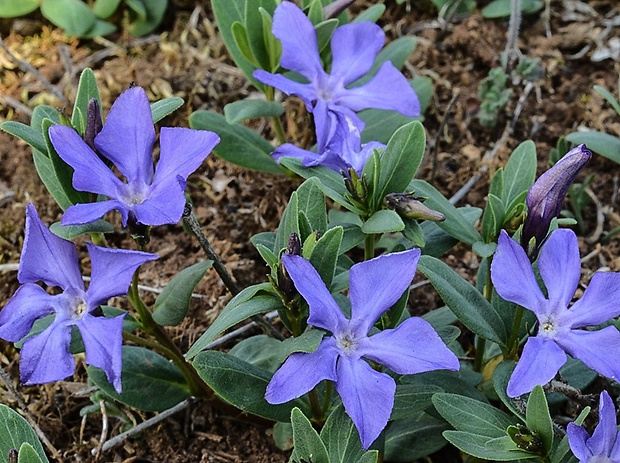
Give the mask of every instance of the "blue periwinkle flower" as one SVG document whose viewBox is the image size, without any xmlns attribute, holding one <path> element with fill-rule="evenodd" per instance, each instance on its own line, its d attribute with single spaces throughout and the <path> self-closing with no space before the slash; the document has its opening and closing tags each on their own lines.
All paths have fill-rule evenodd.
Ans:
<svg viewBox="0 0 620 463">
<path fill-rule="evenodd" d="M 418 317 L 409 318 L 394 329 L 387 329 L 371 336 L 367 335 L 382 314 L 395 304 L 410 285 L 415 273 L 420 249 L 413 250 L 381 256 L 352 266 L 350 270 L 351 319 L 346 318 L 313 266 L 302 257 L 284 254 L 282 260 L 298 291 L 308 303 L 310 310 L 308 324 L 329 331 L 332 335 L 324 337 L 316 351 L 311 353 L 292 353 L 274 375 L 267 388 L 265 398 L 272 404 L 283 403 L 299 397 L 312 389 L 321 381 L 326 379 L 334 382 L 346 410 L 358 430 L 363 448 L 368 448 L 386 426 L 393 408 L 396 385 L 392 376 L 373 369 L 366 359 L 386 367 L 398 374 L 412 374 L 439 369 L 458 370 L 458 359 L 443 342 L 429 323 Z"/>
<path fill-rule="evenodd" d="M 104 370 L 110 383 L 121 393 L 121 357 L 123 316 L 108 318 L 95 314 L 98 307 L 112 297 L 126 294 L 135 270 L 145 262 L 157 259 L 157 255 L 138 251 L 104 248 L 87 243 L 92 266 L 90 285 L 85 289 L 80 270 L 77 251 L 73 244 L 53 234 L 41 221 L 34 206 L 27 205 L 25 239 L 18 272 L 18 280 L 22 284 L 0 312 L 0 338 L 13 342 L 21 341 L 31 330 L 35 321 L 53 313 L 54 318 L 50 325 L 41 332 L 26 339 L 21 350 L 20 370 L 22 382 L 27 385 L 51 382 L 63 379 L 72 374 L 75 368 L 74 360 L 69 350 L 72 327 L 77 327 L 84 343 L 87 363 Z M 38 285 L 39 281 L 60 289 L 60 293 L 51 295 Z"/>
<path fill-rule="evenodd" d="M 599 422 L 591 437 L 583 427 L 579 426 L 574 423 L 570 423 L 567 427 L 567 432 L 569 445 L 573 453 L 578 459 L 580 463 L 620 463 L 620 433 L 617 429 L 616 409 L 613 401 L 606 390 L 601 392 L 599 404 Z"/>
<path fill-rule="evenodd" d="M 363 85 L 348 87 L 368 74 L 377 55 L 385 43 L 385 34 L 379 26 L 368 21 L 344 25 L 335 29 L 331 39 L 332 64 L 329 74 L 324 70 L 320 58 L 316 31 L 307 16 L 293 2 L 283 1 L 274 12 L 272 32 L 282 43 L 281 67 L 299 74 L 306 79 L 308 83 L 299 83 L 280 74 L 274 74 L 258 69 L 252 74 L 258 81 L 299 97 L 304 101 L 309 112 L 313 112 L 317 132 L 330 130 L 324 127 L 330 124 L 329 111 L 350 117 L 361 132 L 364 124 L 355 113 L 364 109 L 372 108 L 398 111 L 407 116 L 414 117 L 420 115 L 420 104 L 416 94 L 404 76 L 388 61 L 384 63 L 373 77 Z"/>
<path fill-rule="evenodd" d="M 538 320 L 537 334 L 528 338 L 519 361 L 508 384 L 507 393 L 510 397 L 516 397 L 531 391 L 537 385 L 543 385 L 551 381 L 567 359 L 567 354 L 582 361 L 588 367 L 609 378 L 616 380 L 620 379 L 620 333 L 614 325 L 598 330 L 587 330 L 620 315 L 620 273 L 596 272 L 582 297 L 569 307 L 580 280 L 581 267 L 577 237 L 573 231 L 566 229 L 558 229 L 552 232 L 541 249 L 538 260 L 538 270 L 547 290 L 548 296 L 544 295 L 538 284 L 530 261 L 524 250 L 502 230 L 491 268 L 491 279 L 499 295 L 504 299 L 515 303 L 535 313 Z"/>
<path fill-rule="evenodd" d="M 548 232 L 552 220 L 559 216 L 563 206 L 565 197 L 571 185 L 580 171 L 591 158 L 592 153 L 582 144 L 571 150 L 553 166 L 539 177 L 530 190 L 527 196 L 526 201 L 528 211 L 521 235 L 521 243 L 531 257 L 535 257 Z M 535 239 L 534 245 L 531 250 L 531 239 Z"/>
<path fill-rule="evenodd" d="M 144 225 L 176 224 L 181 218 L 186 200 L 184 194 L 187 177 L 196 170 L 219 141 L 219 137 L 213 132 L 180 128 L 162 128 L 160 135 L 161 152 L 158 164 L 154 169 L 152 155 L 155 133 L 149 102 L 145 91 L 139 87 L 133 87 L 120 95 L 113 105 L 101 131 L 94 137 L 94 145 L 99 153 L 116 167 L 125 180 L 119 179 L 114 173 L 72 128 L 60 125 L 52 126 L 49 131 L 51 142 L 61 158 L 74 169 L 73 186 L 76 190 L 95 193 L 111 198 L 105 201 L 73 205 L 66 210 L 62 218 L 62 225 L 78 225 L 93 222 L 112 210 L 120 210 L 123 226 L 127 225 L 129 218 Z"/>
</svg>

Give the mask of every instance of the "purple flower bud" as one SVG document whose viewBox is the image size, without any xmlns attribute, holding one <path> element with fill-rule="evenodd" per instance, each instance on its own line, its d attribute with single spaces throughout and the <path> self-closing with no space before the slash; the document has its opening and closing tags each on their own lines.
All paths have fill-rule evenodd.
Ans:
<svg viewBox="0 0 620 463">
<path fill-rule="evenodd" d="M 533 258 L 537 255 L 537 251 L 548 232 L 551 221 L 560 214 L 564 200 L 570 186 L 586 163 L 590 160 L 592 153 L 586 147 L 584 143 L 571 150 L 551 168 L 540 176 L 531 188 L 526 199 L 528 211 L 521 236 L 521 244 L 528 254 Z M 531 239 L 536 239 L 532 248 L 530 245 Z"/>
<path fill-rule="evenodd" d="M 94 151 L 96 151 L 94 140 L 97 135 L 103 128 L 100 109 L 98 102 L 95 98 L 91 98 L 88 103 L 86 126 L 83 138 L 87 145 Z"/>
<path fill-rule="evenodd" d="M 394 210 L 401 216 L 418 220 L 443 221 L 445 220 L 445 215 L 428 207 L 423 204 L 424 198 L 418 197 L 411 193 L 392 193 L 385 196 L 384 203 L 387 207 Z"/>
</svg>

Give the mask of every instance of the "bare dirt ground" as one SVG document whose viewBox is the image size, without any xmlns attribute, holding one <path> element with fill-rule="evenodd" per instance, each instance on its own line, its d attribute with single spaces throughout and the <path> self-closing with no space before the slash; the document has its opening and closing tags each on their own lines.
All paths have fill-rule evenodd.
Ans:
<svg viewBox="0 0 620 463">
<path fill-rule="evenodd" d="M 548 14 L 525 15 L 518 44 L 523 54 L 540 59 L 545 73 L 520 104 L 523 85 L 515 86 L 509 106 L 494 130 L 480 126 L 475 116 L 479 108 L 477 85 L 497 65 L 506 42 L 507 20 L 485 20 L 476 12 L 448 23 L 437 22 L 437 12 L 429 1 L 397 3 L 386 0 L 387 11 L 380 22 L 390 38 L 413 34 L 419 41 L 405 68 L 405 74 L 428 76 L 434 81 L 434 94 L 424 121 L 429 142 L 421 174 L 449 197 L 483 168 L 483 176 L 459 203 L 483 207 L 490 174 L 507 160 L 510 153 L 520 142 L 531 138 L 537 146 L 541 173 L 558 138 L 581 125 L 620 136 L 620 120 L 592 87 L 596 84 L 617 90 L 620 60 L 591 61 L 592 55 L 612 37 L 620 36 L 617 26 L 600 39 L 611 18 L 620 16 L 616 0 L 590 0 L 591 13 L 570 13 L 570 1 L 550 0 Z M 29 111 L 40 102 L 71 110 L 79 71 L 90 66 L 97 76 L 105 109 L 132 81 L 146 89 L 152 101 L 174 95 L 182 97 L 187 104 L 161 122 L 160 126 L 187 126 L 188 114 L 201 108 L 222 111 L 223 105 L 249 96 L 254 90 L 232 63 L 220 37 L 208 2 L 173 1 L 158 34 L 141 40 L 122 35 L 94 40 L 70 39 L 37 15 L 13 20 L 0 20 L 0 35 L 13 56 L 31 64 L 72 103 L 61 100 L 31 72 L 23 70 L 9 54 L 0 49 L 0 120 L 29 121 Z M 237 168 L 212 155 L 189 180 L 188 191 L 194 200 L 196 212 L 213 245 L 242 286 L 265 281 L 266 268 L 248 240 L 255 232 L 275 230 L 288 198 L 299 182 L 286 177 L 263 174 Z M 97 461 L 132 462 L 285 462 L 289 455 L 274 446 L 270 428 L 224 414 L 201 402 L 194 405 L 99 457 Z M 88 397 L 78 393 L 87 387 L 82 358 L 72 379 L 39 387 L 21 387 L 18 382 L 18 353 L 11 345 L 0 340 L 0 365 L 11 375 L 23 404 L 0 380 L 0 401 L 31 415 L 58 451 L 57 461 L 95 461 L 90 452 L 102 439 L 120 433 L 122 421 L 110 416 L 106 427 L 100 413 L 80 417 L 80 409 L 90 404 Z M 29 149 L 16 139 L 0 131 L 0 266 L 0 308 L 18 287 L 15 270 L 9 264 L 18 264 L 23 237 L 25 205 L 33 201 L 46 224 L 59 220 L 61 212 L 37 178 Z M 620 224 L 617 211 L 618 165 L 596 155 L 580 178 L 596 173 L 590 188 L 595 199 L 586 210 L 587 226 L 581 244 L 589 268 L 619 270 L 618 239 L 602 242 L 605 233 Z M 198 245 L 179 225 L 155 229 L 151 245 L 162 257 L 147 273 L 147 286 L 162 287 L 176 272 L 203 257 Z M 213 271 L 196 288 L 205 297 L 194 302 L 187 321 L 170 331 L 182 346 L 189 346 L 203 332 L 230 298 Z M 446 261 L 467 275 L 475 275 L 477 259 L 469 250 L 457 249 Z M 298 119 L 300 104 L 292 98 L 286 102 L 288 135 L 308 132 L 307 119 Z M 434 309 L 440 303 L 426 286 L 411 297 L 417 311 Z M 512 131 L 498 144 L 517 107 L 522 110 Z M 124 409 L 137 423 L 153 415 Z M 460 461 L 444 453 L 433 458 L 433 462 Z M 267 124 L 259 121 L 253 128 L 269 136 Z M 120 233 L 111 240 L 120 245 L 128 239 Z M 355 11 L 373 2 L 357 0 Z M 493 148 L 497 154 L 485 157 Z"/>
</svg>

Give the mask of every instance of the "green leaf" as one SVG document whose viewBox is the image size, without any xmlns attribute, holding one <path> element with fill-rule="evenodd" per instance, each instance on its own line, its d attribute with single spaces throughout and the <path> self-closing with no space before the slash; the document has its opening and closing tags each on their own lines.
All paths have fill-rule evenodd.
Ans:
<svg viewBox="0 0 620 463">
<path fill-rule="evenodd" d="M 152 115 L 153 123 L 157 123 L 162 119 L 178 109 L 184 104 L 184 100 L 179 97 L 170 97 L 155 102 L 150 105 Z"/>
<path fill-rule="evenodd" d="M 250 129 L 239 124 L 229 125 L 224 116 L 214 112 L 205 110 L 195 111 L 190 116 L 189 120 L 191 128 L 213 131 L 221 137 L 221 142 L 214 150 L 217 155 L 234 164 L 244 167 L 270 173 L 284 173 L 273 159 L 270 154 L 273 150 L 273 146 L 263 138 Z"/>
<path fill-rule="evenodd" d="M 394 404 L 390 418 L 393 421 L 404 419 L 418 414 L 431 406 L 432 406 L 432 396 L 436 393 L 445 391 L 441 387 L 434 385 L 423 386 L 412 384 L 397 384 L 394 400 Z"/>
<path fill-rule="evenodd" d="M 167 7 L 167 0 L 141 0 L 146 13 L 146 17 L 139 15 L 136 19 L 132 21 L 130 30 L 133 35 L 138 36 L 143 36 L 152 32 L 158 27 L 162 20 Z"/>
<path fill-rule="evenodd" d="M 405 226 L 405 227 L 402 231 L 403 236 L 413 243 L 415 247 L 424 248 L 426 243 L 425 240 L 425 235 L 424 231 L 420 225 L 415 219 L 405 218 L 401 217 Z"/>
<path fill-rule="evenodd" d="M 274 254 L 279 256 L 281 251 L 287 248 L 291 233 L 295 233 L 302 239 L 306 238 L 300 235 L 298 198 L 297 193 L 293 192 L 285 209 L 276 232 L 276 236 L 273 250 Z"/>
<path fill-rule="evenodd" d="M 212 265 L 214 261 L 209 260 L 197 263 L 186 268 L 174 276 L 158 296 L 155 302 L 154 309 L 152 316 L 154 321 L 160 325 L 165 326 L 175 326 L 181 323 L 187 314 L 189 307 L 193 290 L 204 276 L 206 272 Z"/>
<path fill-rule="evenodd" d="M 526 411 L 526 425 L 529 430 L 536 433 L 542 441 L 545 450 L 548 454 L 550 452 L 553 444 L 553 423 L 551 418 L 547 401 L 545 394 L 541 386 L 537 384 L 529 395 Z"/>
<path fill-rule="evenodd" d="M 350 211 L 362 216 L 365 212 L 351 204 L 346 198 L 347 191 L 344 182 L 343 177 L 334 171 L 328 168 L 320 166 L 312 167 L 308 168 L 301 165 L 301 160 L 294 158 L 285 158 L 280 158 L 280 164 L 284 166 L 302 177 L 307 179 L 313 177 L 319 181 L 319 186 L 324 194 Z"/>
<path fill-rule="evenodd" d="M 205 351 L 198 354 L 192 363 L 199 375 L 214 391 L 224 401 L 244 411 L 267 419 L 284 422 L 288 422 L 293 406 L 308 410 L 306 405 L 301 399 L 296 399 L 284 404 L 272 405 L 267 402 L 264 397 L 266 388 L 271 378 L 270 372 L 228 354 L 217 351 Z"/>
<path fill-rule="evenodd" d="M 315 178 L 310 178 L 300 185 L 297 191 L 299 206 L 299 210 L 305 213 L 311 226 L 313 231 L 325 232 L 327 228 L 327 215 L 325 203 L 325 197 L 319 185 L 319 180 Z"/>
<path fill-rule="evenodd" d="M 31 444 L 25 441 L 18 449 L 18 463 L 42 463 L 43 461 L 37 452 Z"/>
<path fill-rule="evenodd" d="M 234 38 L 232 30 L 234 22 L 239 22 L 245 25 L 245 7 L 247 0 L 212 0 L 211 5 L 222 37 L 230 55 L 238 67 L 255 86 L 260 89 L 265 87 L 253 78 L 252 74 L 256 67 L 244 55 L 236 44 Z M 221 136 L 220 132 L 216 132 Z"/>
<path fill-rule="evenodd" d="M 565 435 L 551 456 L 551 463 L 560 463 L 564 461 L 564 457 L 570 452 L 569 442 L 568 439 L 568 435 Z M 581 425 L 589 413 L 591 409 L 589 406 L 584 408 L 577 418 L 573 421 L 577 425 Z M 573 459 L 569 460 L 569 463 L 575 463 L 576 461 L 574 456 Z"/>
<path fill-rule="evenodd" d="M 282 342 L 272 337 L 263 334 L 259 334 L 242 340 L 233 346 L 233 347 L 228 353 L 239 359 L 265 370 L 273 372 L 280 366 L 284 359 L 281 350 L 281 346 Z"/>
<path fill-rule="evenodd" d="M 398 129 L 390 139 L 384 152 L 380 159 L 380 166 L 379 181 L 375 188 L 375 206 L 379 206 L 387 193 L 401 193 L 406 189 L 418 170 L 424 154 L 425 144 L 425 130 L 420 122 L 414 121 Z"/>
<path fill-rule="evenodd" d="M 448 428 L 445 422 L 425 414 L 417 414 L 407 419 L 395 421 L 387 427 L 385 442 L 385 460 L 392 462 L 408 462 L 416 461 L 442 448 L 447 443 L 440 433 Z"/>
<path fill-rule="evenodd" d="M 124 0 L 125 4 L 139 17 L 143 19 L 145 19 L 147 15 L 146 8 L 142 0 Z"/>
<path fill-rule="evenodd" d="M 512 203 L 530 189 L 535 180 L 537 163 L 537 157 L 535 144 L 531 140 L 527 140 L 519 145 L 512 153 L 504 169 L 504 175 L 503 190 L 501 198 L 503 202 L 507 213 L 515 206 L 510 204 Z"/>
<path fill-rule="evenodd" d="M 580 144 L 585 143 L 589 149 L 608 159 L 620 164 L 620 138 L 603 132 L 592 131 L 588 132 L 574 132 L 566 136 L 565 139 L 575 144 Z"/>
<path fill-rule="evenodd" d="M 59 112 L 54 108 L 50 106 L 46 105 L 39 105 L 34 108 L 32 117 L 31 118 L 31 127 L 40 132 L 44 135 L 43 122 L 46 119 L 52 120 L 55 124 L 61 124 L 61 118 Z"/>
<path fill-rule="evenodd" d="M 82 72 L 80 76 L 77 93 L 73 109 L 71 124 L 75 127 L 81 126 L 82 130 L 77 132 L 83 137 L 87 122 L 88 106 L 90 99 L 94 98 L 97 100 L 101 113 L 101 100 L 95 76 L 93 72 L 90 68 L 85 68 Z"/>
<path fill-rule="evenodd" d="M 0 403 L 0 454 L 4 460 L 11 449 L 20 449 L 23 443 L 30 444 L 35 452 L 40 461 L 48 462 L 46 455 L 33 429 L 23 417 L 6 405 Z"/>
<path fill-rule="evenodd" d="M 55 222 L 50 226 L 50 230 L 55 234 L 67 240 L 72 240 L 86 233 L 110 233 L 114 232 L 114 227 L 108 222 L 102 219 L 83 225 L 69 226 L 64 226 L 59 222 Z"/>
<path fill-rule="evenodd" d="M 483 8 L 481 12 L 484 18 L 490 19 L 508 17 L 511 15 L 511 0 L 494 0 Z M 521 12 L 526 13 L 532 13 L 540 10 L 543 6 L 542 0 L 522 0 L 521 5 Z"/>
<path fill-rule="evenodd" d="M 271 24 L 268 25 L 269 30 L 264 30 L 265 24 L 261 13 L 261 9 L 271 17 L 277 5 L 275 0 L 252 0 L 245 3 L 245 18 L 244 25 L 247 32 L 247 37 L 251 55 L 255 58 L 257 66 L 263 69 L 270 69 L 271 63 L 269 52 L 265 39 L 265 33 L 271 33 Z"/>
<path fill-rule="evenodd" d="M 36 10 L 39 6 L 39 0 L 0 0 L 0 18 L 9 18 L 27 15 L 28 14 Z"/>
<path fill-rule="evenodd" d="M 487 258 L 492 256 L 497 248 L 497 244 L 494 242 L 487 243 L 481 242 L 477 242 L 472 245 L 472 251 L 479 256 L 483 258 Z"/>
<path fill-rule="evenodd" d="M 334 31 L 339 25 L 339 20 L 335 18 L 332 18 L 327 20 L 322 21 L 315 25 L 315 29 L 317 36 L 317 42 L 319 51 L 321 54 L 326 47 L 330 44 L 330 41 Z"/>
<path fill-rule="evenodd" d="M 371 462 L 376 462 L 377 455 L 377 451 L 370 451 L 366 452 L 362 449 L 358 432 L 351 420 L 344 410 L 343 406 L 340 405 L 332 411 L 320 433 L 321 438 L 326 446 L 330 463 L 352 463 Z"/>
<path fill-rule="evenodd" d="M 252 52 L 248 36 L 248 32 L 245 26 L 239 21 L 235 21 L 232 25 L 231 30 L 233 38 L 235 44 L 238 49 L 249 62 L 256 67 L 260 67 L 256 60 Z"/>
<path fill-rule="evenodd" d="M 0 129 L 10 134 L 19 138 L 41 153 L 46 153 L 47 149 L 43 135 L 39 130 L 19 122 L 10 121 L 6 121 L 0 124 Z"/>
<path fill-rule="evenodd" d="M 272 15 L 263 8 L 258 8 L 261 15 L 263 35 L 263 38 L 269 61 L 269 66 L 267 70 L 275 73 L 279 66 L 282 51 L 281 48 L 281 43 L 272 33 Z"/>
<path fill-rule="evenodd" d="M 291 413 L 291 421 L 293 432 L 294 449 L 290 461 L 296 462 L 301 461 L 316 463 L 331 463 L 325 445 L 307 417 L 303 413 L 300 409 L 294 408 Z"/>
<path fill-rule="evenodd" d="M 42 129 L 46 143 L 48 156 L 53 168 L 55 178 L 58 184 L 62 189 L 67 199 L 70 201 L 71 205 L 81 203 L 86 203 L 90 202 L 89 194 L 85 192 L 80 192 L 74 189 L 72 185 L 73 172 L 73 168 L 64 162 L 56 152 L 49 137 L 49 128 L 55 124 L 51 119 L 44 119 L 42 123 Z M 63 210 L 66 208 L 59 203 Z"/>
<path fill-rule="evenodd" d="M 375 22 L 382 16 L 386 9 L 386 6 L 383 4 L 374 4 L 359 14 L 353 19 L 352 23 L 356 23 L 366 21 Z"/>
<path fill-rule="evenodd" d="M 475 457 L 487 460 L 498 461 L 508 461 L 532 458 L 532 454 L 517 449 L 513 450 L 507 450 L 505 445 L 500 441 L 495 440 L 490 437 L 469 432 L 448 430 L 443 432 L 443 436 L 451 443 L 466 453 Z"/>
<path fill-rule="evenodd" d="M 40 6 L 42 15 L 56 26 L 62 29 L 69 35 L 80 37 L 95 25 L 96 18 L 90 8 L 83 2 L 79 0 L 46 0 Z"/>
<path fill-rule="evenodd" d="M 495 309 L 478 290 L 443 262 L 433 257 L 422 255 L 419 261 L 418 268 L 430 281 L 445 303 L 455 314 L 464 325 L 474 333 L 483 338 L 504 346 L 507 338 L 506 331 L 502 319 Z"/>
<path fill-rule="evenodd" d="M 401 383 L 421 387 L 441 385 L 445 392 L 449 392 L 463 396 L 466 396 L 478 401 L 487 402 L 487 398 L 476 388 L 482 381 L 483 378 L 481 374 L 465 369 L 459 371 L 437 370 L 411 375 L 405 375 L 401 377 Z"/>
<path fill-rule="evenodd" d="M 333 280 L 339 255 L 339 251 L 343 238 L 343 227 L 337 226 L 323 234 L 314 246 L 308 259 L 321 277 L 327 288 L 331 287 Z"/>
<path fill-rule="evenodd" d="M 418 195 L 426 197 L 425 205 L 434 210 L 441 212 L 446 216 L 446 220 L 442 222 L 437 222 L 437 225 L 447 233 L 462 242 L 472 245 L 478 241 L 483 241 L 481 236 L 470 221 L 467 220 L 465 215 L 454 207 L 443 195 L 432 186 L 423 180 L 415 179 L 408 186 L 407 191 L 413 191 Z"/>
<path fill-rule="evenodd" d="M 89 30 L 84 33 L 82 37 L 88 38 L 92 38 L 100 36 L 105 36 L 110 34 L 116 31 L 117 27 L 113 24 L 96 18 L 95 24 Z"/>
<path fill-rule="evenodd" d="M 517 362 L 504 360 L 496 366 L 493 372 L 493 377 L 492 379 L 494 388 L 499 398 L 504 404 L 513 414 L 521 419 L 525 424 L 525 418 L 519 408 L 515 405 L 515 401 L 509 397 L 506 392 L 508 383 Z"/>
<path fill-rule="evenodd" d="M 56 177 L 52 162 L 49 157 L 43 154 L 37 149 L 32 149 L 34 165 L 38 175 L 58 205 L 64 210 L 65 210 L 74 203 L 72 201 L 68 196 Z"/>
<path fill-rule="evenodd" d="M 193 345 L 186 354 L 186 359 L 191 359 L 208 346 L 207 345 L 213 341 L 225 330 L 249 318 L 254 315 L 272 311 L 282 307 L 282 303 L 279 297 L 275 295 L 271 292 L 272 288 L 270 283 L 263 283 L 246 288 L 233 298 L 224 308 L 220 314 L 213 323 Z"/>
<path fill-rule="evenodd" d="M 483 216 L 481 233 L 486 243 L 494 242 L 497 238 L 504 222 L 505 213 L 504 204 L 501 198 L 489 193 Z"/>
<path fill-rule="evenodd" d="M 101 19 L 106 19 L 110 17 L 117 9 L 120 4 L 121 0 L 95 0 L 95 1 L 92 7 L 92 10 L 95 15 L 96 16 Z"/>
<path fill-rule="evenodd" d="M 376 212 L 365 222 L 363 224 L 361 228 L 362 232 L 369 235 L 395 232 L 404 230 L 405 226 L 402 219 L 394 210 L 384 209 Z"/>
<path fill-rule="evenodd" d="M 603 87 L 599 85 L 594 85 L 593 89 L 602 95 L 612 106 L 618 115 L 620 115 L 620 101 L 615 98 L 613 94 Z M 620 84 L 620 78 L 619 81 Z"/>
<path fill-rule="evenodd" d="M 438 393 L 433 396 L 432 401 L 436 409 L 446 421 L 452 425 L 457 430 L 476 434 L 490 438 L 506 437 L 506 429 L 510 426 L 515 424 L 513 420 L 510 416 L 493 406 L 465 396 L 447 393 Z"/>
<path fill-rule="evenodd" d="M 189 389 L 183 376 L 176 366 L 160 355 L 154 352 L 141 347 L 129 346 L 122 346 L 122 381 L 123 393 L 119 395 L 108 381 L 105 372 L 101 369 L 90 366 L 86 369 L 92 381 L 107 395 L 120 402 L 135 408 L 146 411 L 162 411 L 172 407 L 190 396 Z"/>
<path fill-rule="evenodd" d="M 224 112 L 226 120 L 229 124 L 235 124 L 250 119 L 262 117 L 280 117 L 284 112 L 284 108 L 281 103 L 255 99 L 246 99 L 227 104 L 224 108 Z"/>
</svg>

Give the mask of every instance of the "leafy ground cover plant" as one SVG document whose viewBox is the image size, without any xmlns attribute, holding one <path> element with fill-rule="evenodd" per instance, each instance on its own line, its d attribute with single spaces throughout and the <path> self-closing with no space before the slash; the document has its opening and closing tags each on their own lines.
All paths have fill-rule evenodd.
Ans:
<svg viewBox="0 0 620 463">
<path fill-rule="evenodd" d="M 537 156 L 533 142 L 523 142 L 494 176 L 484 211 L 458 210 L 429 183 L 416 178 L 425 149 L 425 133 L 420 120 L 402 120 L 398 128 L 386 123 L 369 151 L 359 156 L 366 126 L 361 104 L 342 109 L 342 101 L 323 104 L 315 96 L 304 104 L 313 117 L 317 143 L 330 148 L 308 163 L 306 157 L 276 153 L 280 166 L 271 160 L 273 145 L 260 159 L 271 161 L 264 170 L 283 173 L 282 166 L 306 179 L 291 195 L 277 230 L 258 234 L 251 239 L 269 269 L 269 281 L 239 289 L 211 247 L 183 194 L 189 176 L 216 145 L 224 158 L 248 164 L 247 153 L 227 152 L 231 147 L 251 145 L 257 135 L 201 112 L 193 115 L 193 129 L 161 128 L 159 162 L 153 163 L 154 123 L 182 104 L 175 98 L 149 104 L 143 90 L 136 86 L 123 92 L 105 118 L 100 118 L 97 85 L 89 69 L 82 76 L 71 119 L 49 106 L 38 107 L 30 125 L 6 122 L 0 127 L 31 144 L 40 176 L 64 212 L 61 221 L 48 229 L 30 205 L 19 277 L 23 285 L 0 313 L 0 334 L 13 341 L 29 336 L 22 345 L 22 379 L 28 383 L 57 380 L 74 370 L 71 354 L 85 351 L 89 378 L 109 398 L 142 410 L 163 410 L 193 396 L 223 408 L 232 407 L 274 423 L 278 434 L 293 439 L 292 461 L 408 461 L 428 455 L 449 443 L 473 457 L 490 460 L 569 461 L 569 445 L 583 461 L 601 457 L 612 459 L 613 439 L 598 437 L 612 428 L 607 397 L 601 396 L 601 429 L 589 440 L 579 431 L 554 427 L 551 414 L 561 401 L 583 397 L 575 387 L 585 387 L 599 375 L 616 380 L 614 357 L 601 356 L 596 344 L 618 345 L 614 294 L 620 274 L 596 273 L 580 300 L 569 307 L 581 274 L 576 236 L 555 223 L 568 188 L 591 155 L 585 146 L 575 148 L 535 182 Z M 153 304 L 147 304 L 139 294 L 140 266 L 154 259 L 149 239 L 151 228 L 182 221 L 197 238 L 208 259 L 175 275 Z M 212 265 L 233 297 L 206 332 L 186 350 L 174 344 L 166 328 L 183 322 L 193 288 Z M 447 306 L 417 318 L 407 311 L 409 289 L 417 267 L 432 284 Z M 471 249 L 482 260 L 476 287 L 438 258 L 458 243 Z M 249 337 L 226 352 L 209 350 L 210 343 L 228 328 L 252 318 L 260 322 L 265 334 Z M 73 245 L 52 232 L 68 238 L 90 239 L 91 283 L 84 291 Z M 12 430 L 7 454 L 28 461 L 43 461 L 32 438 Z M 116 209 L 125 233 L 131 234 L 137 250 L 114 248 L 104 236 L 114 229 L 105 219 Z M 566 353 L 583 361 L 572 376 L 564 368 Z M 107 299 L 127 293 L 128 307 L 108 307 Z M 322 3 L 307 3 L 308 14 L 321 23 Z M 319 46 L 302 10 L 290 10 Z M 282 325 L 275 326 L 261 315 L 276 310 Z M 52 296 L 34 283 L 38 281 L 61 289 Z M 222 137 L 203 129 L 213 121 L 223 129 Z M 34 326 L 34 321 L 52 313 L 48 328 Z M 102 325 L 114 326 L 104 334 L 116 340 L 100 339 Z M 268 28 L 263 30 L 263 43 L 273 43 Z M 402 90 L 420 100 L 413 85 Z M 350 48 L 356 34 L 343 33 Z M 280 10 L 273 3 L 274 30 Z M 35 365 L 28 351 L 42 353 Z M 310 68 L 323 77 L 323 65 Z M 120 349 L 120 329 L 127 345 Z M 580 426 L 588 411 L 574 420 Z M 265 98 L 276 93 L 264 87 Z"/>
</svg>

